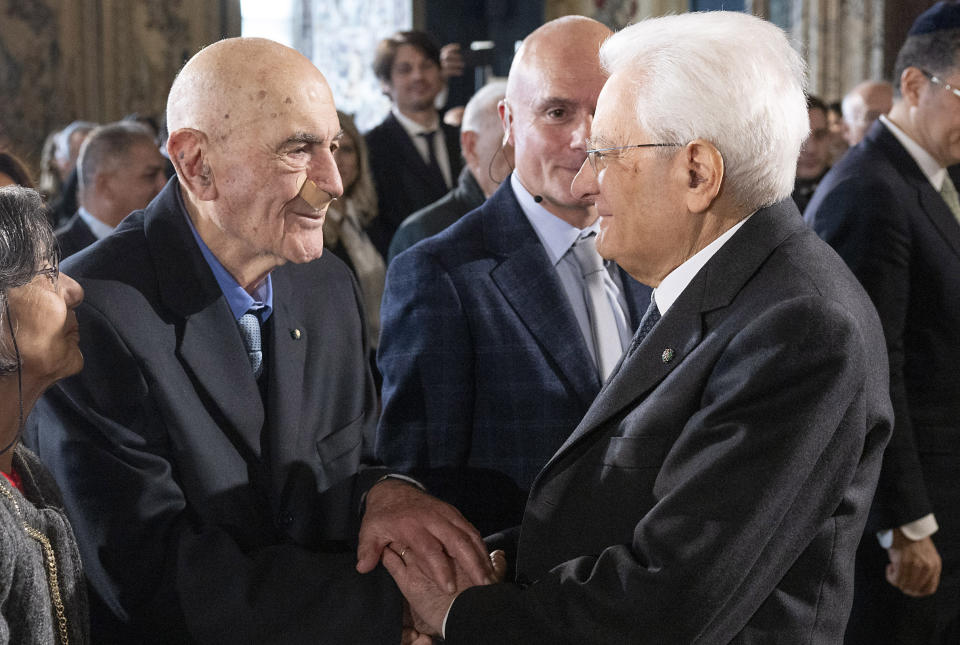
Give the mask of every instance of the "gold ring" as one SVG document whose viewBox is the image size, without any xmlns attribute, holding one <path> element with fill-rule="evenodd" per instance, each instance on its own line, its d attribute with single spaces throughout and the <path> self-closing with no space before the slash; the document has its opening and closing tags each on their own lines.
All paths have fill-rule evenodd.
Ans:
<svg viewBox="0 0 960 645">
<path fill-rule="evenodd" d="M 401 550 L 399 556 L 400 554 L 401 559 L 403 559 L 405 555 L 407 548 L 405 547 L 404 546 Z"/>
</svg>

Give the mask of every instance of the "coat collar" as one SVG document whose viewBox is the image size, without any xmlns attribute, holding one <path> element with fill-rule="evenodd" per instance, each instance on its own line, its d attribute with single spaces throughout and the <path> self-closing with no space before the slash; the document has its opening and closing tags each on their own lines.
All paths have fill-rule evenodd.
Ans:
<svg viewBox="0 0 960 645">
<path fill-rule="evenodd" d="M 585 404 L 589 405 L 600 386 L 600 381 L 574 315 L 559 278 L 535 232 L 524 215 L 509 183 L 505 182 L 480 208 L 483 213 L 483 243 L 488 252 L 500 259 L 489 275 L 514 311 Z"/>
<path fill-rule="evenodd" d="M 919 206 L 955 254 L 960 258 L 960 225 L 940 195 L 934 188 L 915 160 L 888 129 L 879 120 L 869 129 L 865 139 L 880 150 L 889 160 L 893 167 L 916 192 L 915 197 Z M 948 174 L 953 178 L 960 178 L 960 169 L 956 166 L 948 168 Z"/>
<path fill-rule="evenodd" d="M 193 374 L 198 388 L 206 392 L 199 397 L 216 406 L 229 426 L 233 428 L 250 451 L 259 458 L 261 451 L 260 436 L 264 420 L 264 409 L 258 387 L 251 370 L 237 325 L 227 302 L 191 233 L 176 192 L 181 189 L 175 176 L 142 214 L 144 233 L 149 253 L 156 271 L 161 303 L 178 317 L 178 341 L 176 351 L 186 370 Z"/>
<path fill-rule="evenodd" d="M 789 236 L 807 230 L 792 201 L 788 200 L 757 211 L 741 228 L 707 263 L 691 282 L 633 355 L 624 357 L 604 386 L 582 421 L 540 473 L 538 481 L 574 446 L 600 428 L 608 420 L 647 395 L 696 348 L 703 338 L 703 314 L 727 307 L 774 250 Z M 665 362 L 662 358 L 665 347 L 673 351 L 672 359 Z"/>
</svg>

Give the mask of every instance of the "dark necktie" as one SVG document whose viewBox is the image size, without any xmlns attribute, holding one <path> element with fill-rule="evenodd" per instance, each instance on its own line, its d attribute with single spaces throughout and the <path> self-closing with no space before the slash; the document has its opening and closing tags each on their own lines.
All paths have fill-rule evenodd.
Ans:
<svg viewBox="0 0 960 645">
<path fill-rule="evenodd" d="M 260 320 L 257 315 L 248 311 L 240 318 L 238 322 L 240 333 L 247 351 L 252 370 L 256 379 L 259 379 L 263 371 L 263 361 Z"/>
<path fill-rule="evenodd" d="M 628 351 L 628 356 L 633 354 L 640 345 L 651 330 L 660 319 L 661 315 L 655 301 L 653 294 L 651 294 L 650 304 L 642 319 L 639 327 L 636 333 Z"/>
<path fill-rule="evenodd" d="M 437 131 L 422 132 L 417 135 L 425 140 L 427 144 L 429 159 L 427 166 L 431 173 L 442 186 L 447 187 L 447 184 L 439 165 L 434 144 Z"/>
</svg>

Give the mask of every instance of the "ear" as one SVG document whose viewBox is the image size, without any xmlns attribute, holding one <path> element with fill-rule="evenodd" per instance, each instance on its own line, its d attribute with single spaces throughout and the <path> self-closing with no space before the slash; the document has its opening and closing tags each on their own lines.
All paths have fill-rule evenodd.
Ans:
<svg viewBox="0 0 960 645">
<path fill-rule="evenodd" d="M 504 131 L 504 135 L 501 143 L 501 147 L 505 146 L 509 143 L 512 147 L 514 144 L 512 133 L 512 129 L 513 115 L 510 107 L 505 98 L 498 102 L 498 111 Z"/>
<path fill-rule="evenodd" d="M 472 167 L 476 165 L 477 157 L 476 149 L 478 138 L 477 132 L 471 131 L 464 131 L 462 130 L 460 134 L 460 142 L 461 152 L 468 165 Z"/>
<path fill-rule="evenodd" d="M 701 139 L 696 139 L 686 145 L 682 153 L 683 157 L 682 171 L 686 182 L 686 199 L 688 211 L 695 213 L 702 213 L 709 209 L 719 193 L 724 178 L 724 163 L 721 153 L 710 143 Z"/>
<path fill-rule="evenodd" d="M 902 73 L 900 79 L 900 87 L 902 98 L 911 106 L 916 106 L 919 102 L 920 94 L 922 90 L 928 83 L 927 79 L 921 70 L 916 67 L 906 67 Z"/>
<path fill-rule="evenodd" d="M 92 188 L 93 194 L 98 196 L 101 199 L 113 200 L 113 194 L 111 180 L 113 173 L 108 171 L 106 163 L 102 170 L 96 173 L 94 180 L 94 184 Z"/>
<path fill-rule="evenodd" d="M 168 154 L 175 168 L 181 184 L 200 201 L 212 201 L 218 196 L 212 170 L 208 157 L 210 145 L 206 135 L 201 131 L 190 128 L 182 128 L 170 134 L 167 144 Z"/>
</svg>

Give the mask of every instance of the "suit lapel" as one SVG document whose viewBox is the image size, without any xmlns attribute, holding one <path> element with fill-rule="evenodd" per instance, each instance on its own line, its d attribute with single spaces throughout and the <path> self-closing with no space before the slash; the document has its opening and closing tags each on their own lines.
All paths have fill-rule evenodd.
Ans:
<svg viewBox="0 0 960 645">
<path fill-rule="evenodd" d="M 272 334 L 267 357 L 270 380 L 268 396 L 269 405 L 268 422 L 272 455 L 280 455 L 283 447 L 277 443 L 280 437 L 289 445 L 292 436 L 303 426 L 300 421 L 303 400 L 303 379 L 306 357 L 306 349 L 310 341 L 307 337 L 307 327 L 290 307 L 290 303 L 296 302 L 296 294 L 288 281 L 287 276 L 282 267 L 273 273 L 274 309 L 271 319 Z M 282 428 L 283 432 L 273 431 Z"/>
<path fill-rule="evenodd" d="M 177 193 L 180 185 L 174 178 L 146 211 L 144 225 L 147 242 L 155 266 L 159 267 L 158 276 L 160 297 L 164 305 L 180 317 L 181 332 L 177 354 L 196 382 L 198 391 L 206 392 L 205 398 L 226 422 L 218 424 L 221 428 L 232 427 L 253 455 L 261 456 L 260 435 L 264 418 L 262 401 L 233 315 L 209 267 L 203 258 L 186 221 Z"/>
<path fill-rule="evenodd" d="M 598 395 L 582 421 L 538 475 L 537 483 L 575 446 L 588 438 L 611 419 L 647 396 L 674 370 L 678 368 L 704 338 L 704 314 L 727 306 L 757 271 L 763 262 L 786 237 L 799 232 L 812 235 L 796 212 L 793 202 L 789 198 L 784 202 L 759 210 L 716 253 L 694 278 L 632 356 L 624 357 Z"/>
<path fill-rule="evenodd" d="M 960 257 L 960 225 L 940 195 L 935 189 L 914 159 L 887 128 L 878 121 L 868 133 L 868 137 L 874 140 L 890 159 L 893 167 L 903 174 L 905 181 L 916 189 L 919 205 L 933 225 L 957 256 Z M 956 166 L 949 169 L 951 177 L 960 177 L 960 171 Z"/>
<path fill-rule="evenodd" d="M 527 220 L 513 194 L 509 181 L 505 181 L 501 187 L 482 207 L 486 211 L 484 219 L 484 242 L 490 252 L 505 257 L 491 272 L 491 278 L 519 318 L 584 402 L 589 405 L 600 385 L 599 377 L 559 278 L 535 232 Z"/>
</svg>

